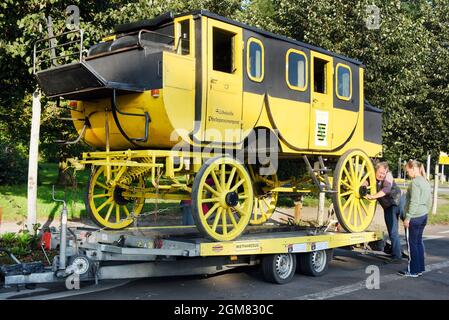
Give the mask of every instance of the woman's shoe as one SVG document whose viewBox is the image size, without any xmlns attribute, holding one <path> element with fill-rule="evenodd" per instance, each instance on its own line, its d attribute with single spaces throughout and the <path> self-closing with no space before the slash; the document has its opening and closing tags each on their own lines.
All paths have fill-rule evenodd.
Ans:
<svg viewBox="0 0 449 320">
<path fill-rule="evenodd" d="M 402 276 L 407 277 L 415 278 L 419 277 L 419 275 L 414 273 L 411 273 L 407 270 L 402 270 L 404 271 L 399 271 L 398 274 Z"/>
</svg>

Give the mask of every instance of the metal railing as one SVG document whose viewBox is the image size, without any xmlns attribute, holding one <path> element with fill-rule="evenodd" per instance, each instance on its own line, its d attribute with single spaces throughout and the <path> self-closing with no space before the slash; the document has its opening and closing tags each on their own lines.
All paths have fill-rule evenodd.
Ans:
<svg viewBox="0 0 449 320">
<path fill-rule="evenodd" d="M 62 59 L 66 62 L 66 58 L 75 56 L 79 58 L 70 62 L 81 61 L 85 51 L 83 47 L 84 33 L 83 29 L 77 29 L 36 41 L 34 45 L 33 56 L 33 74 L 36 74 L 44 62 L 49 62 L 50 67 L 49 68 L 58 66 L 58 60 Z M 67 38 L 69 34 L 79 35 L 79 39 L 66 41 L 59 44 L 58 45 L 57 40 L 63 38 Z M 67 49 L 77 49 L 69 53 L 64 53 Z M 63 52 L 60 55 L 56 54 L 57 48 Z M 46 43 L 48 46 L 43 48 L 39 47 Z M 78 49 L 76 45 L 70 46 L 74 44 L 79 44 Z"/>
<path fill-rule="evenodd" d="M 145 47 L 144 46 L 142 42 L 142 34 L 147 33 L 152 34 L 158 36 L 165 37 L 169 39 L 170 39 L 170 43 L 163 43 L 170 46 L 171 46 L 172 51 L 177 53 L 181 53 L 185 54 L 185 52 L 179 52 L 180 45 L 182 48 L 182 44 L 186 44 L 185 43 L 189 44 L 190 43 L 189 39 L 185 38 L 181 36 L 178 37 L 177 41 L 175 41 L 176 39 L 175 37 L 156 32 L 144 29 L 141 29 L 138 33 L 138 46 L 141 48 Z M 175 45 L 176 42 L 176 47 Z M 184 50 L 186 49 L 181 49 Z"/>
<path fill-rule="evenodd" d="M 173 46 L 175 41 L 175 37 L 171 36 L 153 31 L 148 30 L 144 29 L 141 29 L 138 33 L 138 46 L 142 48 L 143 48 L 142 38 L 142 34 L 144 33 L 151 34 L 157 36 L 164 37 L 170 40 L 168 43 L 165 43 L 161 42 L 164 44 Z"/>
</svg>

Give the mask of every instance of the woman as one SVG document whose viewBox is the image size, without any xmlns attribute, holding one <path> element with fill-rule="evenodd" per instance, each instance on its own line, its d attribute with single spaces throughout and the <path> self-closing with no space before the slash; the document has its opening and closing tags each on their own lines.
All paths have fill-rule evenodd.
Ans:
<svg viewBox="0 0 449 320">
<path fill-rule="evenodd" d="M 384 217 L 392 247 L 392 253 L 391 251 L 392 258 L 391 263 L 402 263 L 402 254 L 400 240 L 398 231 L 399 201 L 401 194 L 400 188 L 395 183 L 387 162 L 379 162 L 376 166 L 377 193 L 373 195 L 366 195 L 366 199 L 373 200 L 377 199 L 384 211 Z"/>
<path fill-rule="evenodd" d="M 423 164 L 415 160 L 411 160 L 406 164 L 405 169 L 408 175 L 412 180 L 408 188 L 404 212 L 405 213 L 404 226 L 406 230 L 406 235 L 409 252 L 409 261 L 407 269 L 398 273 L 407 277 L 420 277 L 425 270 L 424 251 L 424 247 L 422 239 L 423 232 L 427 222 L 427 215 L 431 208 L 431 188 L 426 176 Z"/>
</svg>

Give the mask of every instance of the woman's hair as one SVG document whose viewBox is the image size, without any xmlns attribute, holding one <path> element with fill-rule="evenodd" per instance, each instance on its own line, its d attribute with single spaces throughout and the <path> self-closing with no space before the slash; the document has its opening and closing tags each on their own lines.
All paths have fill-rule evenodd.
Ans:
<svg viewBox="0 0 449 320">
<path fill-rule="evenodd" d="M 407 168 L 418 168 L 419 170 L 419 174 L 425 178 L 426 180 L 427 178 L 427 176 L 424 167 L 424 165 L 420 162 L 416 160 L 409 160 L 405 166 Z"/>
<path fill-rule="evenodd" d="M 376 171 L 381 167 L 382 167 L 387 171 L 389 171 L 389 167 L 387 162 L 385 161 L 381 162 L 380 162 L 375 165 L 375 169 Z"/>
</svg>

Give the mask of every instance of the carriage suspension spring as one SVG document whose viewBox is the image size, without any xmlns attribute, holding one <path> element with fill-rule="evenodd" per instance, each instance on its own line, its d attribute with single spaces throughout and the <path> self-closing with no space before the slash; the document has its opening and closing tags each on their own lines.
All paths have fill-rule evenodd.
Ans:
<svg viewBox="0 0 449 320">
<path fill-rule="evenodd" d="M 143 176 L 151 170 L 151 167 L 130 167 L 124 174 L 121 180 L 121 183 L 128 185 L 133 181 L 134 181 L 140 177 Z M 152 159 L 148 157 L 144 158 L 141 158 L 141 162 L 144 163 L 151 163 Z"/>
</svg>

